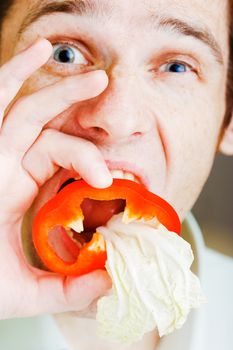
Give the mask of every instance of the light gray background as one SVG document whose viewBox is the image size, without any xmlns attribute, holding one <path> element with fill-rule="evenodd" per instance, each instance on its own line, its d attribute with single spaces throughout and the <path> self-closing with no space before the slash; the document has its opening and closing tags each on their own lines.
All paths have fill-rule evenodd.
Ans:
<svg viewBox="0 0 233 350">
<path fill-rule="evenodd" d="M 219 154 L 216 159 L 210 176 L 204 188 L 202 193 L 192 211 L 201 227 L 205 239 L 206 245 L 223 253 L 233 257 L 233 157 L 227 157 Z"/>
</svg>

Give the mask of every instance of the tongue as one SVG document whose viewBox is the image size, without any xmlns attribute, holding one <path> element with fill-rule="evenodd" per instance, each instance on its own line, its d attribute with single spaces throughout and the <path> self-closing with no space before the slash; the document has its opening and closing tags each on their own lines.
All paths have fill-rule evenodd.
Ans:
<svg viewBox="0 0 233 350">
<path fill-rule="evenodd" d="M 83 212 L 84 216 L 84 221 L 83 223 L 84 227 L 84 231 L 89 232 L 95 232 L 95 229 L 99 226 L 105 225 L 108 220 L 114 215 L 119 213 L 123 211 L 125 207 L 125 200 L 121 199 L 112 200 L 106 201 L 107 200 L 101 201 L 90 199 L 84 199 L 81 205 L 81 208 Z"/>
</svg>

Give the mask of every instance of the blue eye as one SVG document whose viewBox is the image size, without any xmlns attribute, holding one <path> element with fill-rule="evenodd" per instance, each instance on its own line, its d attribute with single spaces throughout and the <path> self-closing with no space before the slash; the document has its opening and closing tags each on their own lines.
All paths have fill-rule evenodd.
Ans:
<svg viewBox="0 0 233 350">
<path fill-rule="evenodd" d="M 66 64 L 88 64 L 88 62 L 78 49 L 72 46 L 64 44 L 58 44 L 54 45 L 53 57 L 56 62 Z"/>
<path fill-rule="evenodd" d="M 187 66 L 185 64 L 179 63 L 171 63 L 167 65 L 167 71 L 174 73 L 183 73 L 187 71 Z"/>
<path fill-rule="evenodd" d="M 165 64 L 160 67 L 160 71 L 164 72 L 173 73 L 185 73 L 192 70 L 192 68 L 186 64 L 185 63 L 177 62 L 170 62 Z"/>
</svg>

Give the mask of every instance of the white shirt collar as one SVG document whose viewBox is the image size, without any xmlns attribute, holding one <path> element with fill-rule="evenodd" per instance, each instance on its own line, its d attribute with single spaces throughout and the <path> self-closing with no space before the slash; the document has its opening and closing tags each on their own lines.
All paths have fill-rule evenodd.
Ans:
<svg viewBox="0 0 233 350">
<path fill-rule="evenodd" d="M 189 350 L 200 349 L 200 345 L 197 345 L 202 343 L 202 315 L 201 308 L 197 310 L 191 310 L 187 320 L 183 327 L 179 330 L 174 331 L 173 333 L 163 338 L 160 343 L 156 350 L 172 350 L 170 349 Z M 192 270 L 199 278 L 202 285 L 204 266 L 204 254 L 205 246 L 202 234 L 200 228 L 197 223 L 193 215 L 189 213 L 186 218 L 182 226 L 182 237 L 191 244 L 194 255 L 194 262 L 192 266 Z"/>
</svg>

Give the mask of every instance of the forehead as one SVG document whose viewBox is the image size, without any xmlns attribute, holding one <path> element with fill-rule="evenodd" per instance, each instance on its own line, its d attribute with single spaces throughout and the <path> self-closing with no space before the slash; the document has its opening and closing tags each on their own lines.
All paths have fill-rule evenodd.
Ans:
<svg viewBox="0 0 233 350">
<path fill-rule="evenodd" d="M 167 5 L 172 8 L 180 9 L 190 7 L 194 8 L 195 6 L 199 10 L 206 10 L 208 13 L 212 9 L 216 10 L 223 9 L 225 3 L 228 3 L 228 1 L 220 0 L 76 0 L 73 2 L 91 4 L 93 3 L 101 6 L 102 5 L 111 9 L 117 8 L 130 7 L 131 11 L 133 11 L 137 8 L 142 9 L 158 9 L 163 7 Z M 55 0 L 16 0 L 16 2 L 25 4 L 30 5 L 42 5 L 51 3 Z M 67 1 L 65 0 L 57 0 L 57 2 L 64 3 Z M 131 6 L 134 5 L 134 7 Z"/>
<path fill-rule="evenodd" d="M 103 30 L 106 32 L 106 37 L 109 33 L 106 30 L 105 25 L 112 28 L 116 25 L 117 32 L 125 32 L 125 35 L 131 35 L 133 30 L 136 32 L 142 30 L 146 31 L 160 21 L 167 18 L 174 18 L 177 20 L 188 22 L 191 26 L 209 31 L 212 36 L 219 44 L 226 58 L 228 54 L 228 0 L 41 0 L 16 0 L 17 9 L 20 14 L 23 23 L 29 21 L 33 18 L 33 14 L 54 14 L 55 10 L 65 16 L 72 13 L 73 17 L 70 22 L 74 21 L 74 18 L 78 16 L 93 18 L 96 19 L 90 23 L 90 30 L 104 22 Z"/>
<path fill-rule="evenodd" d="M 109 13 L 109 15 L 121 15 L 121 17 L 131 18 L 148 16 L 149 14 L 158 15 L 163 15 L 163 13 L 170 14 L 203 20 L 211 25 L 219 26 L 218 25 L 220 17 L 225 19 L 226 9 L 227 9 L 229 0 L 69 0 L 27 0 L 16 0 L 16 2 L 24 7 L 25 12 L 29 12 L 33 8 L 37 7 L 42 7 L 55 2 L 60 4 L 73 3 L 80 4 L 80 6 L 87 6 L 91 9 L 97 9 L 99 13 Z"/>
<path fill-rule="evenodd" d="M 200 27 L 209 29 L 216 39 L 227 46 L 228 34 L 228 18 L 229 4 L 230 0 L 28 0 L 16 0 L 17 7 L 22 17 L 32 14 L 40 9 L 50 6 L 50 9 L 57 6 L 65 8 L 80 8 L 80 13 L 76 10 L 76 14 L 82 14 L 90 17 L 110 19 L 109 24 L 113 23 L 117 21 L 124 27 L 126 23 L 129 26 L 146 27 L 157 20 L 161 20 L 161 18 L 166 17 L 174 18 L 187 21 L 190 23 Z M 96 20 L 95 24 L 99 24 Z M 64 16 L 66 11 L 64 10 Z"/>
</svg>

